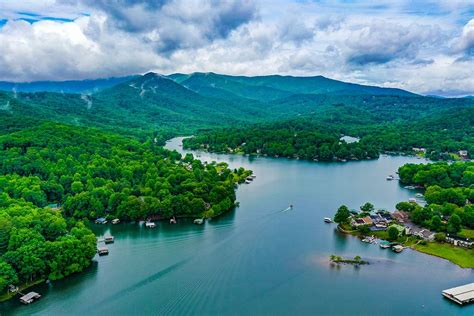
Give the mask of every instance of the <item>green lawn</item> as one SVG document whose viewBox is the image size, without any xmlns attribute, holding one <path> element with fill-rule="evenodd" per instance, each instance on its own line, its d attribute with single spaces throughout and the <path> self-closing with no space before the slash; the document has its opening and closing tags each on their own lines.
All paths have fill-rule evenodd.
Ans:
<svg viewBox="0 0 474 316">
<path fill-rule="evenodd" d="M 474 239 L 474 229 L 463 229 L 457 234 L 461 237 L 467 238 Z"/>
<path fill-rule="evenodd" d="M 443 258 L 448 260 L 464 268 L 474 268 L 474 249 L 468 249 L 459 247 L 455 247 L 450 244 L 442 243 L 431 242 L 426 245 L 417 244 L 414 248 L 418 251 Z"/>
</svg>

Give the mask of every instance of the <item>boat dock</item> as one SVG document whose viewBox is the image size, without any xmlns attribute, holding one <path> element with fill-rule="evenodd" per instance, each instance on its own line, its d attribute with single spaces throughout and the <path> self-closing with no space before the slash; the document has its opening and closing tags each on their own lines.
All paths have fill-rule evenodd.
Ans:
<svg viewBox="0 0 474 316">
<path fill-rule="evenodd" d="M 20 297 L 20 301 L 24 304 L 29 304 L 42 297 L 41 296 L 41 295 L 35 292 L 29 292 L 29 293 Z"/>
<path fill-rule="evenodd" d="M 109 251 L 107 247 L 101 247 L 97 249 L 97 252 L 99 256 L 108 255 L 109 253 Z"/>
<path fill-rule="evenodd" d="M 462 305 L 474 302 L 474 283 L 470 283 L 465 285 L 456 287 L 442 291 L 442 295 L 447 298 L 461 305 Z"/>
</svg>

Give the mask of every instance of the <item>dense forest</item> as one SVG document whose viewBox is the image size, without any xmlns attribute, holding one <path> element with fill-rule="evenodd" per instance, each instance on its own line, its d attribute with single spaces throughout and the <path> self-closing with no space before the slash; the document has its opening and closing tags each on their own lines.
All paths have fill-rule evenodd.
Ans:
<svg viewBox="0 0 474 316">
<path fill-rule="evenodd" d="M 0 293 L 4 292 L 9 284 L 31 283 L 39 279 L 59 279 L 76 272 L 80 272 L 91 264 L 91 260 L 96 254 L 96 237 L 83 223 L 72 220 L 65 220 L 61 214 L 48 208 L 40 208 L 22 199 L 10 198 L 7 192 L 1 192 L 0 197 Z"/>
<path fill-rule="evenodd" d="M 404 202 L 397 204 L 397 209 L 410 212 L 411 219 L 416 223 L 439 232 L 457 233 L 461 230 L 463 226 L 474 229 L 474 206 L 472 203 L 474 200 L 474 162 L 458 162 L 451 164 L 444 163 L 422 164 L 407 164 L 399 168 L 400 182 L 407 184 L 423 186 L 426 190 L 424 196 L 428 205 L 424 207 L 412 203 Z"/>
<path fill-rule="evenodd" d="M 463 108 L 453 112 L 444 111 L 410 121 L 399 120 L 388 123 L 380 123 L 377 118 L 359 109 L 340 105 L 328 108 L 318 114 L 282 122 L 245 126 L 247 127 L 219 129 L 199 132 L 195 137 L 186 139 L 184 143 L 185 147 L 193 149 L 202 149 L 215 152 L 257 154 L 298 158 L 324 161 L 373 158 L 377 158 L 380 152 L 391 152 L 413 154 L 413 148 L 423 148 L 423 154 L 428 158 L 435 160 L 447 160 L 456 159 L 460 150 L 466 150 L 470 156 L 474 151 L 474 107 Z M 359 142 L 349 143 L 340 140 L 341 135 L 348 135 L 361 138 Z"/>
<path fill-rule="evenodd" d="M 0 159 L 0 190 L 15 199 L 22 199 L 42 208 L 49 203 L 61 203 L 66 215 L 78 218 L 94 218 L 108 215 L 119 218 L 135 220 L 152 215 L 160 215 L 164 217 L 179 216 L 213 216 L 231 208 L 235 200 L 234 185 L 250 174 L 242 169 L 232 171 L 224 164 L 204 164 L 190 155 L 183 158 L 176 152 L 167 151 L 152 140 L 145 143 L 97 130 L 83 129 L 52 123 L 45 123 L 36 127 L 0 137 L 0 148 L 2 152 Z"/>
<path fill-rule="evenodd" d="M 209 217 L 216 216 L 234 207 L 235 199 L 235 184 L 242 181 L 252 173 L 242 168 L 232 171 L 224 164 L 204 164 L 189 154 L 183 157 L 178 153 L 166 150 L 152 139 L 145 143 L 99 130 L 73 127 L 56 123 L 44 123 L 38 126 L 0 136 L 0 294 L 10 284 L 21 284 L 45 278 L 54 280 L 82 270 L 89 265 L 96 252 L 96 237 L 81 221 L 103 216 L 128 220 L 144 219 L 150 216 L 168 218 L 172 216 Z M 48 206 L 53 203 L 62 205 L 59 211 Z"/>
<path fill-rule="evenodd" d="M 245 129 L 227 129 L 199 134 L 192 138 L 185 139 L 184 143 L 184 148 L 197 149 L 205 149 L 213 152 L 230 153 L 258 154 L 279 157 L 285 157 L 305 159 L 319 161 L 325 161 L 355 159 L 370 159 L 377 158 L 379 154 L 376 148 L 361 142 L 346 143 L 345 141 L 340 141 L 340 137 L 336 132 L 331 133 L 323 130 L 318 131 L 317 127 L 309 129 L 302 123 L 291 122 L 287 124 L 281 124 L 249 127 Z"/>
</svg>

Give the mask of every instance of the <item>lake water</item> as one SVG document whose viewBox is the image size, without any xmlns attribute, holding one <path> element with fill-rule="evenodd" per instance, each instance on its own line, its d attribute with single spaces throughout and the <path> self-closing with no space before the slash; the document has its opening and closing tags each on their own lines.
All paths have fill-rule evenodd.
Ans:
<svg viewBox="0 0 474 316">
<path fill-rule="evenodd" d="M 98 235 L 113 234 L 116 243 L 109 245 L 110 255 L 96 258 L 93 266 L 85 272 L 48 285 L 42 285 L 34 288 L 44 296 L 32 305 L 22 306 L 16 299 L 0 305 L 0 315 L 132 315 L 136 314 L 211 315 L 222 314 L 287 315 L 291 313 L 299 315 L 474 315 L 474 305 L 461 307 L 441 297 L 442 290 L 474 281 L 473 269 L 462 269 L 447 261 L 406 249 L 399 254 L 336 232 L 335 225 L 322 222 L 324 217 L 331 216 L 342 203 L 354 209 L 369 200 L 378 207 L 392 210 L 396 203 L 414 196 L 415 192 L 404 189 L 395 181 L 385 181 L 386 176 L 393 173 L 404 163 L 421 161 L 410 157 L 382 157 L 378 160 L 340 163 L 319 163 L 282 159 L 207 154 L 201 152 L 198 158 L 208 161 L 226 161 L 233 167 L 242 166 L 253 170 L 257 177 L 252 184 L 239 186 L 237 194 L 241 206 L 236 210 L 197 227 L 189 221 L 179 220 L 178 224 L 159 223 L 157 229 L 146 229 L 136 224 L 94 226 Z M 331 254 L 353 257 L 358 255 L 372 263 L 368 266 L 357 268 L 351 266 L 331 267 L 327 261 Z M 181 137 L 168 143 L 167 148 L 180 150 Z M 284 211 L 291 204 L 295 205 L 292 210 Z"/>
</svg>

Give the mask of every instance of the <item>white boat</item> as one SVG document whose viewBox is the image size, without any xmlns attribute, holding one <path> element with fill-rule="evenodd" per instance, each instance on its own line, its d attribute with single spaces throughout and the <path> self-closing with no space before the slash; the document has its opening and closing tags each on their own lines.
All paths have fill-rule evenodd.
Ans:
<svg viewBox="0 0 474 316">
<path fill-rule="evenodd" d="M 417 202 L 416 198 L 409 198 L 408 202 L 409 201 L 411 203 L 416 203 Z"/>
<path fill-rule="evenodd" d="M 115 243 L 114 242 L 114 237 L 112 236 L 106 236 L 104 239 L 105 244 Z"/>
<path fill-rule="evenodd" d="M 176 217 L 174 217 L 170 219 L 170 224 L 176 224 L 177 222 L 175 218 Z"/>
<path fill-rule="evenodd" d="M 418 192 L 415 196 L 419 198 L 423 198 L 424 197 L 423 194 L 419 193 Z"/>
<path fill-rule="evenodd" d="M 154 222 L 148 221 L 145 223 L 145 227 L 148 228 L 155 228 L 156 226 L 156 224 Z"/>
<path fill-rule="evenodd" d="M 390 175 L 386 177 L 386 180 L 392 181 L 390 180 L 395 180 L 395 177 L 392 175 Z"/>
<path fill-rule="evenodd" d="M 204 219 L 202 218 L 198 218 L 200 219 L 195 219 L 194 222 L 194 224 L 201 225 L 204 223 Z"/>
<path fill-rule="evenodd" d="M 110 222 L 115 225 L 116 224 L 120 223 L 120 220 L 118 219 L 114 219 Z"/>
<path fill-rule="evenodd" d="M 392 250 L 397 253 L 399 253 L 403 251 L 404 247 L 400 245 L 396 245 L 392 247 Z"/>
<path fill-rule="evenodd" d="M 245 180 L 245 181 L 246 184 L 250 184 L 252 182 L 248 180 Z"/>
<path fill-rule="evenodd" d="M 328 223 L 332 223 L 332 219 L 328 217 L 325 217 L 324 220 L 324 222 Z"/>
</svg>

